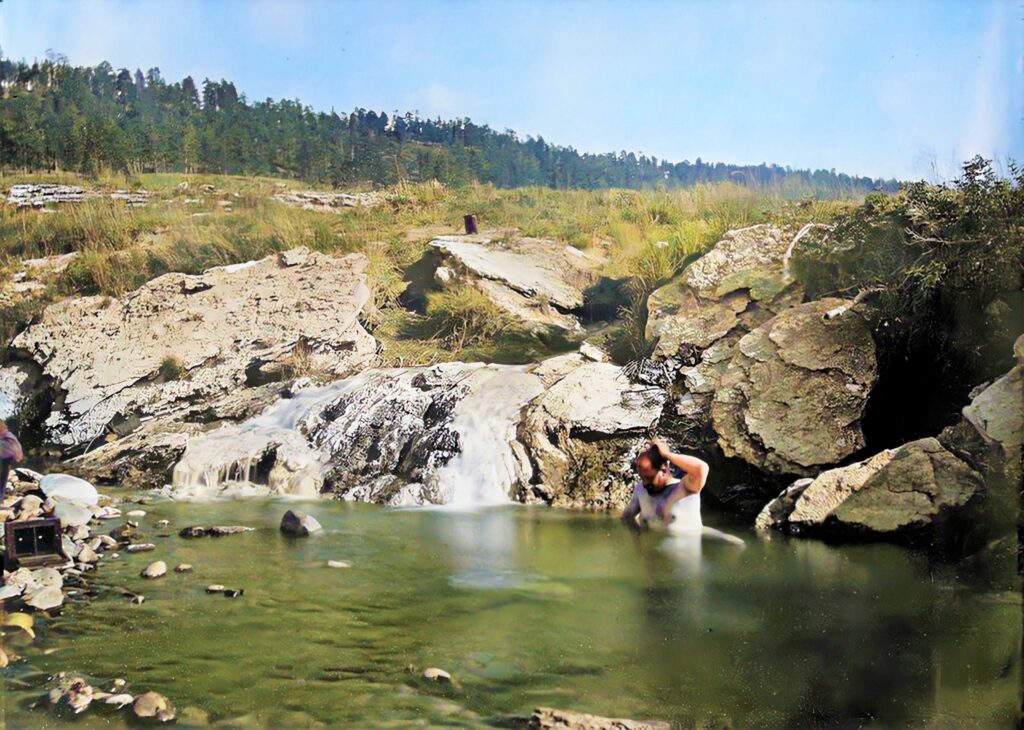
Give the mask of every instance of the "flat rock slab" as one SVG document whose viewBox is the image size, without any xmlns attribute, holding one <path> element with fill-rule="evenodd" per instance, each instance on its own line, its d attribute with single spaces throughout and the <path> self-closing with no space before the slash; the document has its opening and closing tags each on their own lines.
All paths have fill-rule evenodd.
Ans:
<svg viewBox="0 0 1024 730">
<path fill-rule="evenodd" d="M 67 446 L 88 443 L 102 434 L 110 423 L 202 408 L 207 402 L 246 385 L 253 370 L 288 358 L 300 341 L 309 351 L 313 366 L 340 376 L 365 363 L 375 354 L 375 342 L 357 321 L 370 296 L 365 277 L 366 258 L 356 253 L 338 259 L 302 248 L 256 261 L 210 269 L 199 275 L 165 274 L 117 300 L 99 296 L 69 299 L 48 306 L 40 320 L 15 338 L 13 346 L 28 354 L 63 394 L 62 405 L 46 421 L 50 441 Z"/>
<path fill-rule="evenodd" d="M 668 722 L 654 721 L 641 721 L 628 719 L 610 718 L 578 712 L 548 708 L 537 708 L 530 719 L 529 726 L 532 730 L 671 730 L 671 726 Z"/>
<path fill-rule="evenodd" d="M 584 290 L 594 282 L 598 260 L 568 245 L 552 240 L 529 238 L 495 240 L 486 236 L 440 236 L 429 244 L 439 253 L 451 279 L 473 283 L 498 306 L 529 323 L 571 330 L 579 329 L 579 322 L 571 313 L 584 307 Z"/>
</svg>

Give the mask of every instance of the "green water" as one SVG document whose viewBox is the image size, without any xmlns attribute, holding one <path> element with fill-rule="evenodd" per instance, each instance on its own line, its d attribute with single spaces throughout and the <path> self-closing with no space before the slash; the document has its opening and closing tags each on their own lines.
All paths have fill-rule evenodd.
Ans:
<svg viewBox="0 0 1024 730">
<path fill-rule="evenodd" d="M 471 514 L 396 510 L 333 502 L 304 504 L 326 529 L 310 539 L 288 540 L 276 529 L 287 502 L 261 500 L 198 504 L 157 502 L 140 521 L 158 550 L 103 564 L 101 580 L 139 591 L 148 597 L 141 607 L 110 590 L 88 603 L 71 603 L 61 616 L 43 626 L 29 666 L 6 670 L 3 705 L 8 728 L 67 726 L 37 702 L 46 673 L 71 669 L 96 678 L 105 689 L 116 676 L 129 680 L 129 691 L 158 690 L 173 699 L 180 713 L 233 727 L 499 726 L 542 705 L 624 717 L 666 719 L 676 726 L 743 727 L 1009 727 L 1014 721 L 1020 683 L 1021 609 L 1012 565 L 988 567 L 986 579 L 932 564 L 923 556 L 887 544 L 835 547 L 814 541 L 763 538 L 741 529 L 729 529 L 748 543 L 744 550 L 718 541 L 695 544 L 655 533 L 635 537 L 610 517 L 515 506 Z M 188 524 L 247 524 L 258 531 L 216 539 L 182 540 L 176 531 Z M 155 559 L 194 564 L 195 572 L 142 581 L 138 571 Z M 78 727 L 120 726 L 128 715 L 91 710 L 73 723 Z M 458 684 L 447 689 L 420 679 L 418 671 L 430 665 L 449 670 Z M 210 582 L 246 589 L 238 600 L 204 593 Z M 349 569 L 327 568 L 328 559 L 352 562 Z M 162 518 L 172 521 L 169 529 L 153 527 Z"/>
</svg>

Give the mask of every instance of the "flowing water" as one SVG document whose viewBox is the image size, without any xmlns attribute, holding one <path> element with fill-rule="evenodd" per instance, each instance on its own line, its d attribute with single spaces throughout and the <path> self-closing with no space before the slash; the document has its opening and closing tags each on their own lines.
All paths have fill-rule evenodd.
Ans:
<svg viewBox="0 0 1024 730">
<path fill-rule="evenodd" d="M 148 598 L 140 607 L 110 589 L 43 624 L 29 663 L 4 671 L 3 707 L 8 728 L 62 727 L 68 723 L 37 703 L 48 672 L 83 671 L 106 689 L 114 677 L 126 677 L 132 690 L 156 689 L 173 699 L 186 726 L 202 717 L 229 727 L 504 726 L 540 705 L 624 717 L 665 719 L 680 727 L 1010 727 L 1020 687 L 1021 608 L 1013 563 L 988 563 L 985 576 L 932 563 L 920 554 L 883 544 L 836 547 L 816 541 L 761 537 L 705 514 L 705 522 L 741 536 L 747 546 L 654 533 L 633 536 L 612 517 L 512 506 L 465 512 L 385 508 L 340 502 L 303 502 L 325 529 L 308 539 L 287 539 L 277 531 L 280 517 L 294 502 L 270 498 L 202 503 L 159 501 L 147 506 L 142 526 L 158 550 L 103 562 L 97 580 L 138 590 Z M 256 532 L 186 541 L 176 531 L 189 524 L 248 524 Z M 155 559 L 192 563 L 196 571 L 145 582 L 138 571 Z M 80 727 L 121 727 L 128 714 L 90 710 L 74 723 Z M 421 679 L 418 672 L 433 665 L 451 672 L 457 683 L 448 688 Z M 238 599 L 204 593 L 210 582 L 246 589 Z M 348 560 L 350 568 L 328 568 L 327 560 Z"/>
</svg>

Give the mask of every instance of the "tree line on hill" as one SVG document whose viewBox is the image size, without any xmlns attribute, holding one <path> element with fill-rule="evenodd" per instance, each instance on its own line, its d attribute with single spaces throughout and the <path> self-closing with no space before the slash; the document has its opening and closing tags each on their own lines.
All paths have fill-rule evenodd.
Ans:
<svg viewBox="0 0 1024 730">
<path fill-rule="evenodd" d="M 62 55 L 48 52 L 46 61 L 29 64 L 0 58 L 0 164 L 6 168 L 73 171 L 89 174 L 105 170 L 130 172 L 198 172 L 281 176 L 336 186 L 361 182 L 380 184 L 433 179 L 458 186 L 475 180 L 503 187 L 537 185 L 558 188 L 676 188 L 704 182 L 730 181 L 748 186 L 789 188 L 797 194 L 842 195 L 898 190 L 898 182 L 851 176 L 831 170 L 796 170 L 776 165 L 734 165 L 701 161 L 673 163 L 633 152 L 591 154 L 548 143 L 540 136 L 522 138 L 512 130 L 497 131 L 466 119 L 425 119 L 415 113 L 389 115 L 359 108 L 349 113 L 315 111 L 294 99 L 250 101 L 229 81 L 206 80 L 199 86 L 190 76 L 171 84 L 155 67 L 146 72 L 117 69 L 104 62 L 95 67 L 72 67 Z"/>
</svg>

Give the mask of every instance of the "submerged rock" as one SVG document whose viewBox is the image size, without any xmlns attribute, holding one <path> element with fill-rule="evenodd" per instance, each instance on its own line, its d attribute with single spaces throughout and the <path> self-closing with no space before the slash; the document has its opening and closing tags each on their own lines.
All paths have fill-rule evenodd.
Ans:
<svg viewBox="0 0 1024 730">
<path fill-rule="evenodd" d="M 280 526 L 280 531 L 294 537 L 305 537 L 322 529 L 321 525 L 315 518 L 302 512 L 288 510 L 283 517 Z"/>
<path fill-rule="evenodd" d="M 24 604 L 41 611 L 48 611 L 58 608 L 63 605 L 64 597 L 61 586 L 47 586 L 38 588 L 30 592 L 26 592 L 23 596 Z"/>
<path fill-rule="evenodd" d="M 365 277 L 366 258 L 358 254 L 337 258 L 304 249 L 243 264 L 213 268 L 199 275 L 172 273 L 157 278 L 121 298 L 97 297 L 71 298 L 48 306 L 39 320 L 15 338 L 12 346 L 33 359 L 59 391 L 58 405 L 45 423 L 50 441 L 65 446 L 88 444 L 110 427 L 125 433 L 144 418 L 172 413 L 200 413 L 215 398 L 247 385 L 258 385 L 269 367 L 286 365 L 301 342 L 310 366 L 340 376 L 365 363 L 375 353 L 375 343 L 357 320 L 370 296 Z"/>
<path fill-rule="evenodd" d="M 883 452 L 855 464 L 825 471 L 815 478 L 799 480 L 766 506 L 756 521 L 756 527 L 780 529 L 795 533 L 810 532 L 831 532 L 839 534 L 857 534 L 891 535 L 931 526 L 951 512 L 963 507 L 984 489 L 980 475 L 943 447 L 936 438 L 923 438 Z"/>
<path fill-rule="evenodd" d="M 175 719 L 175 713 L 173 705 L 167 698 L 160 694 L 151 691 L 138 696 L 133 703 L 133 710 L 136 716 L 142 718 L 155 718 L 162 722 L 167 722 Z"/>
<path fill-rule="evenodd" d="M 654 721 L 641 721 L 626 719 L 604 717 L 577 712 L 542 707 L 535 709 L 529 723 L 530 730 L 670 730 L 671 726 L 668 722 Z"/>
<path fill-rule="evenodd" d="M 842 300 L 824 299 L 789 308 L 741 338 L 714 394 L 711 412 L 718 442 L 726 456 L 736 456 L 765 471 L 777 474 L 814 475 L 821 467 L 831 465 L 864 447 L 864 438 L 860 423 L 871 390 L 877 378 L 875 347 L 868 325 L 861 316 L 853 312 L 827 321 L 822 316 Z"/>
<path fill-rule="evenodd" d="M 149 579 L 154 579 L 164 576 L 167 572 L 167 564 L 163 561 L 155 561 L 147 566 L 141 573 L 141 577 Z"/>
</svg>

